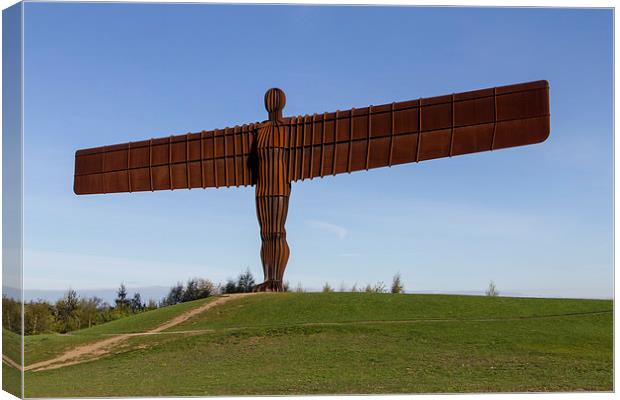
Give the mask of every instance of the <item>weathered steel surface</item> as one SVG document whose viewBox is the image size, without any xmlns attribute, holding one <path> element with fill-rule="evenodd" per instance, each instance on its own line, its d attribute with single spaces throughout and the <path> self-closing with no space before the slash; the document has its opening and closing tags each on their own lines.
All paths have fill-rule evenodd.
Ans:
<svg viewBox="0 0 620 400">
<path fill-rule="evenodd" d="M 286 239 L 285 225 L 287 214 L 291 185 L 287 175 L 287 145 L 286 140 L 288 131 L 282 121 L 282 110 L 285 104 L 285 93 L 278 89 L 269 89 L 265 96 L 265 106 L 269 114 L 269 120 L 263 123 L 257 134 L 257 144 L 258 162 L 256 188 L 256 203 L 257 215 L 260 227 L 262 245 L 260 254 L 264 272 L 265 281 L 254 289 L 261 291 L 283 291 L 283 276 L 288 260 L 290 251 Z"/>
<path fill-rule="evenodd" d="M 76 151 L 74 190 L 76 194 L 89 194 L 198 188 L 253 185 L 256 181 L 254 174 L 255 141 L 256 131 L 260 123 L 246 125 L 154 139 L 81 150 Z"/>
<path fill-rule="evenodd" d="M 270 89 L 265 96 L 265 104 L 269 117 L 267 121 L 234 127 L 76 151 L 74 190 L 76 194 L 89 194 L 256 185 L 256 204 L 262 239 L 261 256 L 266 282 L 257 286 L 257 290 L 282 291 L 282 279 L 289 255 L 285 227 L 291 185 L 293 181 L 464 154 L 539 143 L 548 137 L 550 128 L 548 81 L 526 83 L 334 112 L 293 117 L 282 117 L 282 110 L 286 101 L 284 93 L 279 89 Z"/>
</svg>

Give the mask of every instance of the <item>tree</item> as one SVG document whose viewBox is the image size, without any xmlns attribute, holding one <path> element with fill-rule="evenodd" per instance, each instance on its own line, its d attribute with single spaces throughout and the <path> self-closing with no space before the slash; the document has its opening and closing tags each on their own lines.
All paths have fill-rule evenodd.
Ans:
<svg viewBox="0 0 620 400">
<path fill-rule="evenodd" d="M 404 287 L 402 283 L 400 273 L 396 273 L 393 278 L 393 280 L 391 288 L 391 293 L 403 293 L 404 291 Z"/>
<path fill-rule="evenodd" d="M 122 314 L 126 313 L 129 310 L 130 306 L 130 302 L 127 298 L 127 291 L 125 286 L 122 282 L 117 292 L 117 298 L 115 299 L 116 309 Z"/>
<path fill-rule="evenodd" d="M 341 292 L 345 292 L 346 290 L 345 284 L 344 281 L 342 282 L 341 283 L 338 291 Z"/>
<path fill-rule="evenodd" d="M 216 290 L 214 284 L 210 280 L 195 278 L 188 280 L 182 296 L 182 302 L 192 301 L 198 299 L 205 298 L 213 294 Z"/>
<path fill-rule="evenodd" d="M 210 280 L 206 279 L 198 279 L 197 282 L 197 288 L 198 290 L 197 299 L 205 298 L 215 294 L 217 293 L 217 289 L 214 284 Z"/>
<path fill-rule="evenodd" d="M 109 322 L 121 316 L 120 314 L 114 311 L 114 307 L 113 307 L 109 304 L 107 302 L 103 302 L 99 307 L 98 315 L 97 316 L 98 320 L 102 323 Z"/>
<path fill-rule="evenodd" d="M 333 289 L 328 282 L 326 282 L 323 287 L 322 290 L 323 293 L 329 293 L 333 292 Z"/>
<path fill-rule="evenodd" d="M 185 302 L 195 300 L 198 298 L 198 294 L 199 292 L 198 287 L 198 283 L 197 278 L 193 278 L 195 279 L 189 279 L 187 283 L 184 291 L 182 297 L 182 302 Z"/>
<path fill-rule="evenodd" d="M 499 291 L 497 289 L 495 284 L 493 280 L 491 280 L 487 289 L 485 293 L 487 295 L 485 296 L 495 297 L 499 295 Z"/>
<path fill-rule="evenodd" d="M 96 321 L 99 314 L 99 310 L 102 303 L 102 299 L 95 297 L 89 298 L 83 298 L 79 300 L 78 305 L 76 312 L 79 323 L 79 328 L 87 327 L 91 327 Z"/>
<path fill-rule="evenodd" d="M 357 284 L 356 282 L 355 282 L 352 287 L 351 290 L 351 292 L 356 292 L 358 291 Z"/>
<path fill-rule="evenodd" d="M 244 293 L 251 292 L 255 284 L 255 282 L 254 278 L 248 267 L 248 269 L 238 277 L 237 286 L 237 287 L 238 292 Z"/>
<path fill-rule="evenodd" d="M 24 332 L 27 335 L 38 334 L 47 332 L 53 330 L 54 317 L 52 313 L 51 305 L 49 303 L 42 301 L 36 302 L 32 301 L 25 305 L 24 322 L 25 327 Z"/>
<path fill-rule="evenodd" d="M 169 305 L 174 305 L 179 303 L 182 302 L 184 290 L 183 285 L 181 282 L 177 282 L 176 286 L 171 287 L 169 292 L 167 296 L 163 301 L 164 305 L 168 306 Z"/>
<path fill-rule="evenodd" d="M 290 285 L 289 281 L 285 281 L 283 285 L 283 291 L 285 292 L 289 292 L 290 290 Z"/>
<path fill-rule="evenodd" d="M 138 292 L 136 292 L 131 300 L 130 299 L 129 305 L 132 313 L 138 313 L 144 311 L 145 307 L 146 306 L 142 303 L 141 296 Z"/>
<path fill-rule="evenodd" d="M 297 285 L 295 289 L 295 292 L 300 293 L 306 292 L 305 291 L 301 282 L 300 280 Z"/>
<path fill-rule="evenodd" d="M 22 307 L 21 302 L 7 296 L 3 294 L 2 301 L 2 326 L 5 327 L 11 331 L 16 333 L 21 334 L 22 330 Z"/>
<path fill-rule="evenodd" d="M 64 333 L 79 328 L 79 321 L 77 317 L 76 312 L 78 305 L 78 299 L 77 294 L 74 290 L 70 289 L 65 295 L 65 296 L 56 302 L 56 319 L 58 326 L 58 332 Z"/>
</svg>

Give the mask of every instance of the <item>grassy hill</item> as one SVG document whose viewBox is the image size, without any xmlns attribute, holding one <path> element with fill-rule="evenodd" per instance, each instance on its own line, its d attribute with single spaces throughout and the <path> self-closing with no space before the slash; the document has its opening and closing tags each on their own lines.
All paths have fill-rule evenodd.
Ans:
<svg viewBox="0 0 620 400">
<path fill-rule="evenodd" d="M 120 345 L 90 361 L 54 369 L 25 372 L 26 397 L 33 397 L 284 394 L 325 393 L 393 393 L 612 390 L 612 301 L 586 300 L 499 298 L 465 296 L 373 294 L 369 293 L 285 293 L 253 295 L 228 301 L 158 334 L 130 336 Z M 26 364 L 50 358 L 74 346 L 109 338 L 111 334 L 144 332 L 181 313 L 213 300 L 207 299 L 152 311 L 78 332 L 69 336 L 53 335 L 26 338 Z"/>
<path fill-rule="evenodd" d="M 131 333 L 144 332 L 171 319 L 179 314 L 202 305 L 215 299 L 209 298 L 161 308 L 112 321 L 107 323 L 76 331 L 63 335 L 55 333 L 26 336 L 24 342 L 24 356 L 26 365 L 56 356 L 75 346 L 97 341 L 107 337 L 111 334 Z"/>
<path fill-rule="evenodd" d="M 21 339 L 19 335 L 9 330 L 2 328 L 2 351 L 3 355 L 11 359 L 17 364 L 21 364 Z M 21 396 L 21 375 L 18 369 L 12 367 L 3 362 L 2 375 L 2 390 L 6 391 L 17 396 Z"/>
</svg>

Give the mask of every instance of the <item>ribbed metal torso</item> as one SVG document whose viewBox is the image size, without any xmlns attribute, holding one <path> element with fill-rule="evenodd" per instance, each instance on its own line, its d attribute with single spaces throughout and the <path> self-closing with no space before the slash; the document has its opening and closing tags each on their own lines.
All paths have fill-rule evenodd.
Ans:
<svg viewBox="0 0 620 400">
<path fill-rule="evenodd" d="M 257 133 L 258 173 L 256 188 L 256 196 L 286 196 L 290 195 L 291 186 L 287 176 L 285 140 L 287 127 L 272 121 L 266 121 Z"/>
<path fill-rule="evenodd" d="M 275 121 L 270 120 L 263 123 L 258 132 L 257 139 L 258 172 L 256 186 L 256 205 L 257 215 L 260 227 L 262 244 L 261 249 L 261 258 L 264 271 L 265 281 L 256 289 L 266 291 L 283 291 L 282 278 L 290 253 L 286 238 L 285 224 L 288 210 L 288 204 L 291 188 L 287 175 L 286 163 L 287 151 L 285 147 L 286 127 Z"/>
</svg>

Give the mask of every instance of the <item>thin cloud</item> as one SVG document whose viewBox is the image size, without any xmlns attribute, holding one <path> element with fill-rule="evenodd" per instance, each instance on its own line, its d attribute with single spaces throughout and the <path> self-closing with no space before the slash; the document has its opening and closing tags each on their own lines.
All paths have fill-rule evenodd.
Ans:
<svg viewBox="0 0 620 400">
<path fill-rule="evenodd" d="M 341 240 L 345 238 L 348 234 L 348 230 L 344 227 L 334 224 L 322 221 L 314 220 L 309 220 L 305 222 L 311 227 L 319 229 L 328 232 L 337 236 Z"/>
</svg>

